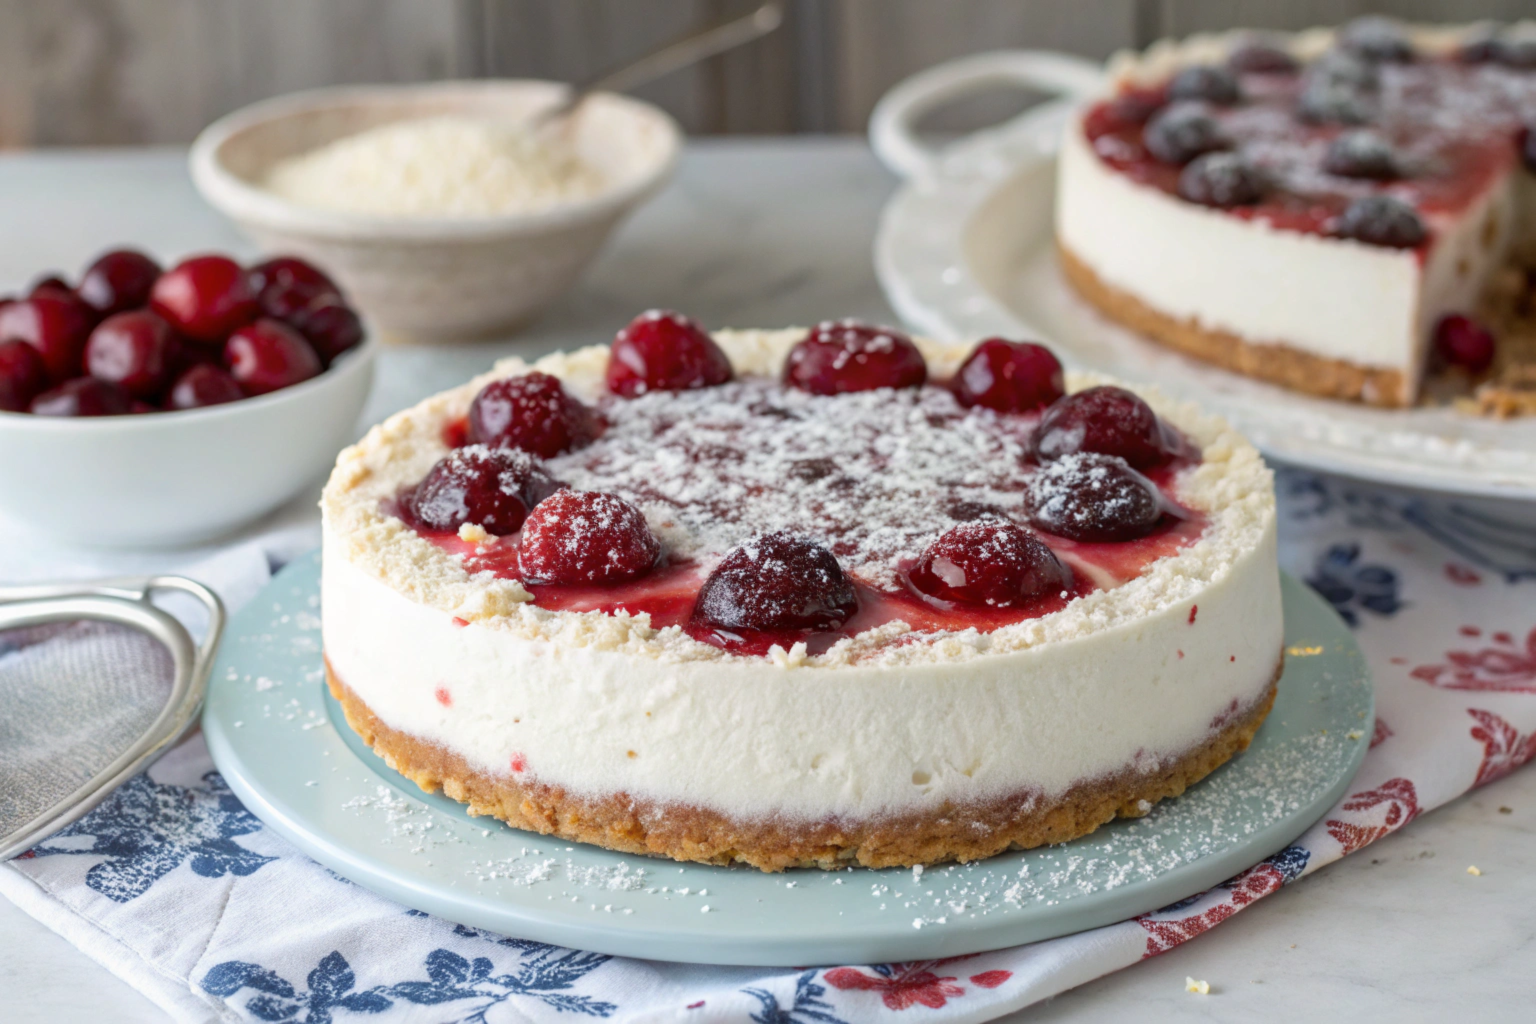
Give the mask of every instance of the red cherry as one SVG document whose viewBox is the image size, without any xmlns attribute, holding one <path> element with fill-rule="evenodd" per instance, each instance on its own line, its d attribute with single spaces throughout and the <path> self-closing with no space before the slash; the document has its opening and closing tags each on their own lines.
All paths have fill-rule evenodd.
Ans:
<svg viewBox="0 0 1536 1024">
<path fill-rule="evenodd" d="M 813 394 L 828 395 L 887 387 L 895 388 L 918 387 L 926 381 L 927 369 L 924 357 L 909 337 L 893 329 L 846 320 L 822 322 L 790 350 L 783 377 L 788 384 Z"/>
<path fill-rule="evenodd" d="M 225 345 L 224 356 L 225 366 L 247 395 L 263 395 L 301 382 L 319 374 L 322 368 L 318 357 L 309 344 L 293 329 L 275 320 L 262 319 L 236 330 Z"/>
<path fill-rule="evenodd" d="M 223 404 L 243 399 L 245 394 L 236 380 L 221 368 L 210 364 L 194 365 L 182 374 L 171 388 L 167 406 L 170 410 L 185 410 Z"/>
<path fill-rule="evenodd" d="M 481 444 L 457 448 L 437 462 L 412 493 L 407 503 L 418 522 L 432 530 L 455 531 L 465 523 L 475 524 L 496 535 L 514 534 L 521 528 L 530 509 L 561 486 L 548 476 L 540 460 L 519 449 L 495 448 Z"/>
<path fill-rule="evenodd" d="M 1496 341 L 1492 333 L 1470 318 L 1459 314 L 1451 314 L 1443 317 L 1437 325 L 1435 336 L 1436 348 L 1446 363 L 1464 368 L 1472 374 L 1477 375 L 1487 371 L 1493 362 L 1496 350 Z"/>
<path fill-rule="evenodd" d="M 1140 397 L 1124 389 L 1111 386 L 1098 386 L 1064 397 L 1053 404 L 1042 417 L 1034 439 L 1035 455 L 1044 462 L 1077 452 L 1093 452 L 1120 457 L 1137 469 L 1159 465 L 1171 459 L 1175 449 L 1158 417 Z"/>
<path fill-rule="evenodd" d="M 124 415 L 132 412 L 132 400 L 126 391 L 114 384 L 89 377 L 77 377 L 50 391 L 45 392 L 34 398 L 30 405 L 30 411 L 36 415 L 71 417 L 87 417 Z"/>
<path fill-rule="evenodd" d="M 256 297 L 264 315 L 286 320 L 324 296 L 340 301 L 341 293 L 337 285 L 326 275 L 311 264 L 296 257 L 285 256 L 274 258 L 253 266 L 248 273 L 248 281 L 251 291 Z"/>
<path fill-rule="evenodd" d="M 611 493 L 561 490 L 542 500 L 524 520 L 519 551 L 521 569 L 529 582 L 569 584 L 616 583 L 646 574 L 655 566 L 661 554 L 660 544 L 637 507 Z"/>
<path fill-rule="evenodd" d="M 1026 484 L 1025 505 L 1031 521 L 1040 530 L 1079 541 L 1108 542 L 1132 540 L 1152 532 L 1161 518 L 1164 508 L 1157 487 L 1119 457 L 1089 452 L 1070 453 L 1044 465 Z"/>
<path fill-rule="evenodd" d="M 721 630 L 798 631 L 832 630 L 840 626 L 857 611 L 857 596 L 832 553 L 812 540 L 784 531 L 758 536 L 728 553 L 709 574 L 700 590 L 693 613 L 694 623 Z"/>
<path fill-rule="evenodd" d="M 86 269 L 78 289 L 79 297 L 102 317 L 148 305 L 152 287 L 163 270 L 158 263 L 141 252 L 126 249 L 111 251 L 101 256 Z"/>
<path fill-rule="evenodd" d="M 929 545 L 909 574 L 912 584 L 921 592 L 945 601 L 1015 608 L 1041 596 L 1058 595 L 1072 586 L 1072 574 L 1051 549 L 1015 523 L 999 520 L 985 520 L 961 524 L 945 532 Z"/>
<path fill-rule="evenodd" d="M 296 311 L 287 318 L 287 322 L 301 333 L 310 342 L 326 367 L 343 353 L 360 344 L 363 339 L 363 326 L 357 314 L 332 294 L 321 296 L 309 305 Z"/>
<path fill-rule="evenodd" d="M 40 294 L 50 294 L 62 297 L 71 298 L 77 297 L 75 292 L 64 278 L 58 273 L 46 275 L 36 280 L 31 287 L 28 293 L 28 297 L 34 297 Z"/>
<path fill-rule="evenodd" d="M 260 309 L 250 289 L 245 271 L 235 261 L 223 256 L 210 255 L 188 258 L 158 278 L 151 289 L 151 307 L 172 326 L 195 341 L 211 344 L 223 342 L 235 329 L 252 321 Z"/>
<path fill-rule="evenodd" d="M 172 331 L 162 319 L 148 310 L 135 310 L 109 316 L 91 333 L 85 349 L 85 366 L 90 376 L 120 385 L 134 398 L 150 399 L 158 396 L 170 381 L 173 371 Z"/>
<path fill-rule="evenodd" d="M 523 449 L 544 459 L 584 446 L 597 436 L 601 425 L 594 412 L 566 393 L 559 379 L 539 371 L 491 382 L 482 389 L 472 403 L 468 414 L 466 439 L 471 443 L 482 443 Z"/>
<path fill-rule="evenodd" d="M 625 397 L 633 397 L 655 390 L 674 391 L 719 385 L 732 379 L 732 369 L 728 358 L 708 334 L 692 319 L 671 311 L 652 310 L 637 317 L 617 334 L 611 346 L 606 375 L 609 391 Z"/>
<path fill-rule="evenodd" d="M 1026 342 L 1013 342 L 998 338 L 989 338 L 977 345 L 961 365 L 954 379 L 953 389 L 961 404 L 968 407 L 978 405 L 1001 412 L 1024 413 L 1049 405 L 1064 394 L 1063 370 L 1060 363 L 1051 351 L 1043 346 Z"/>
<path fill-rule="evenodd" d="M 0 307 L 0 339 L 20 339 L 33 345 L 41 354 L 53 381 L 60 382 L 80 375 L 82 353 L 94 320 L 91 310 L 76 298 L 46 291 L 41 294 Z"/>
<path fill-rule="evenodd" d="M 13 339 L 0 342 L 0 411 L 25 412 L 33 398 L 44 390 L 49 382 L 47 368 L 37 349 L 25 341 Z"/>
</svg>

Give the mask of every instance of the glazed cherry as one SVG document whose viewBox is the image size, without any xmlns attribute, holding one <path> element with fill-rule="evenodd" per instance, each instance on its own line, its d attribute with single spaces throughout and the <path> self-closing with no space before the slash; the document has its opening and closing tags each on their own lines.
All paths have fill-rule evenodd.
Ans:
<svg viewBox="0 0 1536 1024">
<path fill-rule="evenodd" d="M 39 351 L 54 383 L 80 375 L 84 347 L 94 321 L 91 309 L 74 297 L 45 291 L 32 297 L 0 306 L 0 339 L 18 339 L 30 343 Z"/>
<path fill-rule="evenodd" d="M 1474 375 L 1487 371 L 1492 364 L 1496 353 L 1496 342 L 1492 333 L 1467 316 L 1456 314 L 1444 316 L 1438 323 L 1435 334 L 1435 343 L 1437 351 L 1447 364 L 1464 368 Z"/>
<path fill-rule="evenodd" d="M 732 368 L 723 351 L 695 321 L 676 312 L 653 310 L 639 315 L 615 336 L 611 346 L 606 376 L 609 391 L 624 397 L 634 397 L 650 391 L 677 391 L 723 384 L 732 378 Z"/>
<path fill-rule="evenodd" d="M 30 412 L 38 415 L 68 417 L 89 417 L 123 415 L 133 412 L 133 401 L 126 391 L 114 384 L 89 377 L 78 377 L 67 381 L 56 388 L 38 395 L 30 402 Z"/>
<path fill-rule="evenodd" d="M 857 594 L 832 553 L 813 541 L 785 530 L 759 536 L 730 551 L 708 575 L 697 596 L 692 618 L 696 625 L 728 631 L 819 631 L 839 628 L 857 609 Z"/>
<path fill-rule="evenodd" d="M 219 367 L 211 364 L 198 364 L 188 369 L 177 378 L 171 389 L 166 405 L 170 410 L 183 410 L 199 408 L 237 401 L 246 396 L 240 385 L 231 375 Z"/>
<path fill-rule="evenodd" d="M 45 364 L 37 349 L 27 342 L 17 339 L 0 341 L 0 411 L 25 412 L 33 398 L 48 387 L 48 372 Z"/>
<path fill-rule="evenodd" d="M 332 293 L 318 297 L 309 305 L 289 316 L 286 321 L 305 337 L 320 357 L 323 365 L 328 366 L 343 353 L 359 345 L 363 339 L 363 326 L 357 314 Z"/>
<path fill-rule="evenodd" d="M 1392 196 L 1377 194 L 1354 199 L 1334 223 L 1334 234 L 1368 244 L 1394 248 L 1415 248 L 1427 238 L 1427 230 L 1417 211 L 1410 205 Z"/>
<path fill-rule="evenodd" d="M 1233 50 L 1227 60 L 1228 67 L 1233 71 L 1244 74 L 1286 74 L 1296 72 L 1299 66 L 1295 57 L 1281 47 L 1259 42 L 1243 44 Z"/>
<path fill-rule="evenodd" d="M 820 323 L 789 351 L 783 377 L 789 385 L 813 394 L 828 395 L 885 388 L 919 387 L 926 381 L 927 369 L 925 359 L 909 337 L 893 329 L 846 319 Z"/>
<path fill-rule="evenodd" d="M 319 358 L 307 341 L 290 327 L 272 319 L 262 319 L 239 328 L 229 337 L 224 349 L 225 366 L 247 395 L 256 396 L 291 386 L 318 375 L 322 369 Z"/>
<path fill-rule="evenodd" d="M 968 407 L 981 406 L 1001 412 L 1018 413 L 1030 412 L 1053 403 L 1064 394 L 1063 368 L 1052 352 L 1043 346 L 1026 342 L 1014 342 L 999 338 L 989 338 L 978 344 L 960 366 L 952 383 L 952 389 L 961 404 Z"/>
<path fill-rule="evenodd" d="M 908 575 L 912 584 L 918 591 L 940 600 L 1005 608 L 1017 607 L 1044 596 L 1060 594 L 1072 586 L 1072 573 L 1047 546 L 1012 521 L 985 520 L 952 527 L 928 546 Z"/>
<path fill-rule="evenodd" d="M 81 299 L 103 317 L 145 306 L 148 302 L 153 285 L 163 271 L 158 263 L 141 252 L 123 249 L 106 253 L 89 266 L 82 277 L 77 293 Z"/>
<path fill-rule="evenodd" d="M 157 278 L 151 290 L 150 306 L 174 328 L 193 340 L 208 344 L 222 343 L 237 328 L 251 322 L 260 311 L 255 296 L 251 291 L 245 271 L 235 261 L 223 256 L 210 255 L 189 258 Z"/>
<path fill-rule="evenodd" d="M 471 443 L 482 443 L 523 449 L 544 459 L 586 445 L 599 434 L 600 423 L 593 411 L 566 393 L 559 379 L 539 371 L 524 375 L 491 382 L 476 395 L 468 413 L 466 439 Z"/>
<path fill-rule="evenodd" d="M 1234 74 L 1226 68 L 1212 65 L 1194 65 L 1178 71 L 1169 82 L 1167 89 L 1168 98 L 1173 101 L 1188 100 L 1198 100 L 1220 105 L 1231 105 L 1239 103 L 1242 97 L 1240 87 Z"/>
<path fill-rule="evenodd" d="M 88 339 L 85 351 L 85 366 L 88 373 L 98 379 L 118 384 L 135 399 L 156 400 L 170 382 L 174 369 L 173 363 L 172 332 L 166 322 L 151 311 L 140 309 L 112 315 L 97 326 Z"/>
<path fill-rule="evenodd" d="M 1331 174 L 1361 179 L 1390 180 L 1400 177 L 1402 173 L 1400 158 L 1395 148 L 1379 133 L 1364 128 L 1342 132 L 1329 146 L 1324 159 L 1324 169 Z"/>
<path fill-rule="evenodd" d="M 1143 136 L 1146 147 L 1157 160 L 1168 164 L 1183 165 L 1204 154 L 1229 148 L 1230 142 L 1216 121 L 1202 104 L 1180 103 L 1166 108 L 1148 122 Z"/>
<path fill-rule="evenodd" d="M 1071 454 L 1088 452 L 1120 457 L 1133 467 L 1147 468 L 1166 463 L 1175 453 L 1176 445 L 1155 413 L 1139 396 L 1118 386 L 1098 386 L 1064 397 L 1051 406 L 1042 417 L 1033 442 L 1036 457 L 1043 462 L 1057 460 Z"/>
<path fill-rule="evenodd" d="M 1347 51 L 1369 61 L 1389 63 L 1406 63 L 1414 60 L 1415 54 L 1411 41 L 1401 23 L 1392 18 L 1381 16 L 1367 16 L 1358 18 L 1344 26 L 1339 35 L 1339 43 Z"/>
<path fill-rule="evenodd" d="M 662 549 L 638 507 L 611 493 L 560 490 L 540 502 L 524 521 L 519 550 L 520 565 L 525 578 L 533 583 L 582 584 L 615 583 L 645 575 L 657 564 Z"/>
<path fill-rule="evenodd" d="M 1259 169 L 1242 156 L 1227 152 L 1212 152 L 1196 158 L 1183 169 L 1178 180 L 1178 194 L 1188 201 L 1215 208 L 1231 208 L 1254 205 L 1262 201 L 1268 188 L 1267 180 Z"/>
<path fill-rule="evenodd" d="M 433 530 L 456 531 L 464 524 L 479 525 L 491 534 L 506 535 L 518 532 L 531 509 L 559 487 L 548 476 L 539 460 L 520 449 L 496 448 L 484 445 L 472 445 L 456 449 L 435 464 L 409 497 L 410 510 L 421 524 Z"/>
<path fill-rule="evenodd" d="M 1121 542 L 1146 536 L 1156 527 L 1163 514 L 1163 504 L 1155 486 L 1120 457 L 1080 451 L 1044 465 L 1039 473 L 1029 479 L 1025 493 L 1025 507 L 1032 524 L 1042 531 L 1082 542 Z"/>
</svg>

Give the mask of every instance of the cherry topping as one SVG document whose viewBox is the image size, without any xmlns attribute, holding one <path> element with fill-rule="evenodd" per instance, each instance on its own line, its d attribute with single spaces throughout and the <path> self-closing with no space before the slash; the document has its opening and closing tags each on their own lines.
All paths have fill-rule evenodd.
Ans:
<svg viewBox="0 0 1536 1024">
<path fill-rule="evenodd" d="M 696 321 L 672 311 L 652 310 L 638 316 L 616 335 L 611 345 L 606 377 L 609 391 L 624 397 L 634 397 L 654 390 L 677 391 L 723 384 L 732 378 L 732 368 L 726 355 Z"/>
<path fill-rule="evenodd" d="M 1173 101 L 1188 100 L 1201 100 L 1220 105 L 1232 105 L 1241 101 L 1242 96 L 1240 87 L 1234 74 L 1226 68 L 1213 65 L 1196 65 L 1184 68 L 1174 75 L 1167 87 L 1168 98 Z"/>
<path fill-rule="evenodd" d="M 165 321 L 151 311 L 141 309 L 114 314 L 99 324 L 89 337 L 85 351 L 85 365 L 88 373 L 98 379 L 118 384 L 136 399 L 155 399 L 164 391 L 172 375 L 172 331 Z"/>
<path fill-rule="evenodd" d="M 1228 67 L 1237 72 L 1248 74 L 1283 74 L 1295 72 L 1299 66 L 1295 57 L 1279 46 L 1258 42 L 1243 44 L 1232 51 L 1227 60 Z"/>
<path fill-rule="evenodd" d="M 845 319 L 820 323 L 789 351 L 784 372 L 784 380 L 792 386 L 814 394 L 828 395 L 885 388 L 920 387 L 927 379 L 926 362 L 914 343 L 904 334 L 893 329 Z"/>
<path fill-rule="evenodd" d="M 1255 205 L 1263 199 L 1267 189 L 1267 181 L 1262 172 L 1245 158 L 1235 153 L 1214 152 L 1200 156 L 1186 166 L 1180 174 L 1178 182 L 1178 193 L 1183 199 L 1203 205 L 1220 208 Z"/>
<path fill-rule="evenodd" d="M 307 339 L 320 357 L 323 365 L 329 366 L 338 356 L 362 343 L 364 333 L 362 323 L 356 312 L 346 305 L 335 294 L 323 294 L 306 307 L 293 313 L 285 320 Z"/>
<path fill-rule="evenodd" d="M 0 411 L 25 412 L 33 398 L 48 386 L 48 372 L 45 364 L 37 349 L 27 342 L 17 339 L 0 341 Z"/>
<path fill-rule="evenodd" d="M 538 459 L 519 449 L 495 448 L 484 445 L 473 445 L 455 449 L 436 463 L 409 498 L 410 510 L 422 524 L 433 530 L 454 531 L 466 523 L 478 525 L 496 536 L 517 533 L 531 509 L 559 487 L 546 473 Z"/>
<path fill-rule="evenodd" d="M 1397 248 L 1414 248 L 1427 238 L 1427 231 L 1417 211 L 1410 204 L 1391 196 L 1377 194 L 1354 199 L 1336 220 L 1334 226 L 1334 234 L 1368 244 Z"/>
<path fill-rule="evenodd" d="M 1332 174 L 1348 177 L 1381 180 L 1392 180 L 1402 175 L 1399 156 L 1389 141 L 1377 132 L 1365 129 L 1356 129 L 1341 133 L 1330 145 L 1324 158 L 1324 169 Z"/>
<path fill-rule="evenodd" d="M 1052 403 L 1064 394 L 1063 371 L 1060 363 L 1047 347 L 1027 342 L 1014 342 L 999 338 L 989 338 L 978 344 L 960 366 L 952 385 L 956 398 L 966 407 L 981 406 L 1002 412 L 1029 412 Z"/>
<path fill-rule="evenodd" d="M 245 397 L 239 383 L 223 369 L 210 364 L 199 364 L 187 369 L 172 386 L 167 404 L 171 410 L 184 410 L 205 407 L 237 401 Z"/>
<path fill-rule="evenodd" d="M 1464 368 L 1474 375 L 1484 373 L 1492 364 L 1495 356 L 1496 342 L 1492 333 L 1469 317 L 1458 314 L 1451 314 L 1443 317 L 1438 324 L 1435 333 L 1435 342 L 1437 350 L 1446 363 Z"/>
<path fill-rule="evenodd" d="M 1228 148 L 1230 143 L 1222 129 L 1202 104 L 1182 103 L 1166 107 L 1147 124 L 1144 134 L 1146 147 L 1156 159 L 1165 163 L 1177 165 L 1185 164 L 1203 154 Z"/>
<path fill-rule="evenodd" d="M 1413 61 L 1415 56 L 1412 44 L 1401 23 L 1394 19 L 1383 16 L 1365 16 L 1356 19 L 1344 26 L 1339 35 L 1339 44 L 1346 50 L 1367 60 L 1379 62 L 1406 63 Z"/>
<path fill-rule="evenodd" d="M 1357 125 L 1366 123 L 1373 119 L 1374 106 L 1368 96 L 1358 87 L 1346 83 L 1323 79 L 1313 79 L 1304 87 L 1298 102 L 1298 111 L 1302 119 L 1315 124 L 1336 124 Z"/>
<path fill-rule="evenodd" d="M 275 320 L 263 319 L 236 329 L 225 344 L 224 361 L 232 377 L 239 383 L 246 394 L 253 396 L 265 394 L 302 382 L 319 374 L 322 368 L 318 357 L 306 340 L 291 328 Z"/>
<path fill-rule="evenodd" d="M 466 439 L 471 443 L 483 443 L 523 449 L 544 459 L 589 444 L 600 433 L 600 423 L 592 411 L 567 393 L 558 378 L 537 371 L 488 383 L 475 397 L 468 413 Z"/>
<path fill-rule="evenodd" d="M 30 404 L 30 412 L 39 415 L 69 417 L 86 417 L 124 415 L 133 412 L 132 400 L 126 391 L 114 384 L 89 377 L 78 377 L 67 381 L 56 388 L 36 396 Z"/>
<path fill-rule="evenodd" d="M 151 307 L 175 328 L 194 340 L 209 344 L 223 342 L 235 329 L 252 321 L 260 311 L 245 272 L 235 261 L 223 256 L 211 255 L 189 258 L 156 279 L 151 291 Z"/>
<path fill-rule="evenodd" d="M 1143 537 L 1155 528 L 1164 510 L 1156 487 L 1120 457 L 1087 452 L 1066 455 L 1042 467 L 1041 472 L 1030 478 L 1025 491 L 1025 506 L 1033 525 L 1046 532 L 1084 542 L 1119 542 Z"/>
<path fill-rule="evenodd" d="M 60 382 L 80 374 L 83 349 L 94 321 L 92 309 L 71 295 L 45 291 L 32 297 L 0 306 L 0 339 L 20 339 L 33 345 L 41 355 L 53 381 Z"/>
<path fill-rule="evenodd" d="M 1525 32 L 1517 33 L 1509 29 L 1496 41 L 1493 59 L 1501 65 L 1518 70 L 1536 70 L 1536 32 Z"/>
<path fill-rule="evenodd" d="M 813 541 L 785 530 L 758 536 L 730 551 L 708 575 L 698 594 L 692 618 L 698 625 L 730 631 L 813 631 L 837 629 L 858 609 L 855 590 L 830 551 Z"/>
<path fill-rule="evenodd" d="M 988 520 L 961 524 L 945 532 L 929 545 L 909 574 L 912 585 L 921 592 L 946 601 L 1014 608 L 1042 596 L 1059 594 L 1073 585 L 1071 572 L 1048 547 L 1018 525 L 1009 521 Z"/>
<path fill-rule="evenodd" d="M 141 252 L 125 249 L 111 251 L 101 256 L 86 269 L 77 291 L 80 298 L 102 317 L 142 307 L 148 303 L 152 287 L 162 271 L 158 263 Z"/>
<path fill-rule="evenodd" d="M 519 554 L 521 569 L 530 582 L 569 584 L 614 583 L 644 575 L 655 566 L 660 556 L 660 544 L 637 507 L 611 493 L 560 490 L 538 503 L 523 524 Z"/>
<path fill-rule="evenodd" d="M 1165 463 L 1174 453 L 1174 448 L 1160 420 L 1147 403 L 1130 391 L 1115 386 L 1097 386 L 1066 396 L 1052 405 L 1043 416 L 1034 437 L 1034 447 L 1037 458 L 1043 461 L 1057 460 L 1071 454 L 1088 452 L 1120 457 L 1135 468 L 1147 468 Z"/>
</svg>

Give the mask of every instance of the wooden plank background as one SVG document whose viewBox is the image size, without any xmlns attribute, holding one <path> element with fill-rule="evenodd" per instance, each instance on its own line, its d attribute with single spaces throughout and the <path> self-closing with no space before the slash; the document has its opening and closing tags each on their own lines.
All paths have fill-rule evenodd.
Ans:
<svg viewBox="0 0 1536 1024">
<path fill-rule="evenodd" d="M 538 77 L 572 80 L 616 64 L 683 30 L 752 6 L 753 0 L 0 0 L 0 147 L 187 142 L 210 120 L 249 102 L 294 90 L 341 83 L 422 81 L 450 77 Z M 772 36 L 641 89 L 636 93 L 664 107 L 694 134 L 862 131 L 872 105 L 885 90 L 908 74 L 945 59 L 981 50 L 1015 47 L 1062 49 L 1096 58 L 1161 37 L 1236 25 L 1292 28 L 1337 22 L 1371 10 L 1422 20 L 1509 19 L 1536 13 L 1534 0 L 1060 0 L 787 0 L 787 23 Z M 1006 98 L 952 112 L 941 126 L 966 127 L 1010 112 Z"/>
</svg>

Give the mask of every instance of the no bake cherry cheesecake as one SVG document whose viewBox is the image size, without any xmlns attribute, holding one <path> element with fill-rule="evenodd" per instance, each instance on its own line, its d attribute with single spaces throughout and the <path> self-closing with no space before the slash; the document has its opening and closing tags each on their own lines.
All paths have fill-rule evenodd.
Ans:
<svg viewBox="0 0 1536 1024">
<path fill-rule="evenodd" d="M 1383 18 L 1364 18 L 1344 28 L 1285 35 L 1233 33 L 1162 44 L 1111 63 L 1112 94 L 1086 109 L 1066 131 L 1059 169 L 1057 239 L 1067 280 L 1103 312 L 1174 348 L 1242 373 L 1315 394 L 1391 406 L 1413 405 L 1438 338 L 1438 357 L 1480 376 L 1493 362 L 1492 339 L 1464 322 L 1507 258 L 1536 248 L 1536 148 L 1528 125 L 1536 115 L 1536 25 L 1458 29 L 1409 28 Z"/>
<path fill-rule="evenodd" d="M 399 772 L 514 826 L 630 852 L 763 868 L 906 865 L 971 859 L 1076 837 L 1182 791 L 1247 746 L 1273 701 L 1282 638 L 1271 477 L 1255 450 L 1220 421 L 1189 406 L 1063 370 L 1046 348 L 992 338 L 969 350 L 845 320 L 800 330 L 708 332 L 677 314 L 646 313 L 605 346 L 497 365 L 493 372 L 394 416 L 342 454 L 324 495 L 323 625 L 329 684 L 355 730 Z"/>
</svg>

